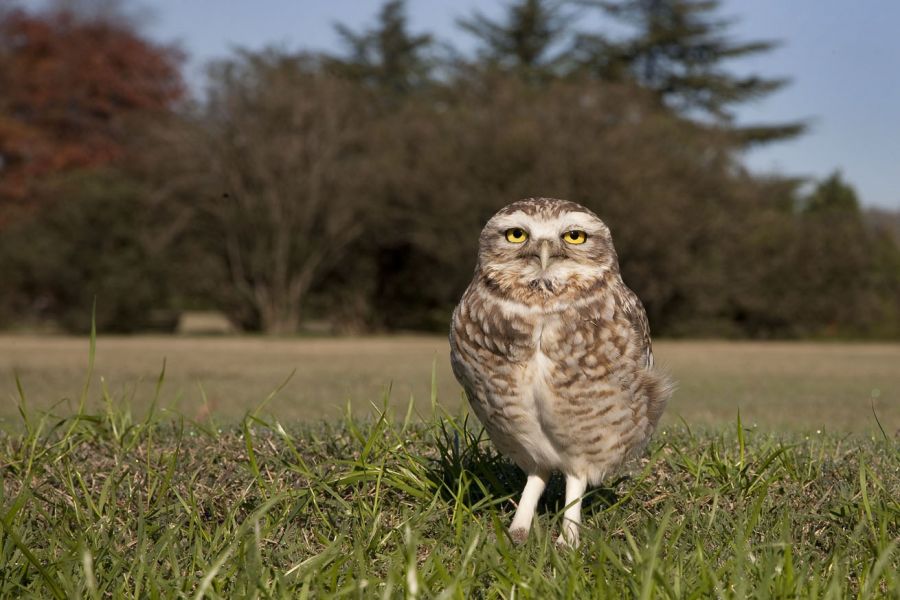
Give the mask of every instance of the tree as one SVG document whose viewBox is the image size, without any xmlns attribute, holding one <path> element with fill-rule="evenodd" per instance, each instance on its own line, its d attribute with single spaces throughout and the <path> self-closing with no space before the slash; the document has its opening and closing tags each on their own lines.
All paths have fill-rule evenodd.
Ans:
<svg viewBox="0 0 900 600">
<path fill-rule="evenodd" d="M 170 246 L 158 247 L 148 242 L 148 207 L 144 202 L 146 188 L 143 183 L 117 171 L 96 169 L 57 175 L 48 185 L 48 193 L 53 199 L 43 210 L 32 213 L 11 224 L 0 237 L 0 267 L 4 280 L 0 296 L 0 321 L 19 326 L 53 323 L 68 331 L 84 333 L 90 330 L 92 303 L 97 302 L 96 324 L 100 331 L 132 332 L 161 327 L 173 329 L 176 321 L 171 302 L 175 294 L 169 274 L 176 257 L 168 253 Z"/>
<path fill-rule="evenodd" d="M 79 14 L 63 9 L 52 9 L 41 14 L 15 10 L 0 13 L 0 226 L 9 219 L 14 205 L 33 205 L 35 183 L 53 173 L 109 165 L 120 159 L 132 119 L 171 110 L 185 93 L 180 71 L 181 54 L 174 48 L 152 43 L 142 37 L 125 20 L 97 18 L 81 19 Z"/>
<path fill-rule="evenodd" d="M 890 209 L 874 207 L 868 207 L 865 213 L 865 217 L 868 224 L 873 228 L 883 233 L 900 244 L 900 209 Z"/>
<path fill-rule="evenodd" d="M 382 216 L 378 237 L 337 269 L 339 275 L 322 281 L 336 293 L 366 291 L 370 322 L 389 328 L 445 328 L 449 313 L 471 276 L 479 229 L 496 210 L 515 199 L 537 195 L 570 198 L 591 207 L 612 226 L 628 283 L 638 289 L 658 330 L 673 332 L 691 316 L 695 330 L 700 319 L 724 319 L 722 281 L 728 267 L 716 261 L 716 250 L 723 240 L 740 238 L 742 220 L 753 208 L 740 194 L 741 184 L 732 180 L 734 146 L 729 137 L 678 118 L 656 104 L 650 93 L 630 83 L 609 84 L 593 80 L 557 79 L 540 86 L 513 73 L 488 72 L 451 83 L 437 101 L 407 102 L 398 112 L 379 120 L 367 196 Z"/>
<path fill-rule="evenodd" d="M 600 8 L 604 14 L 626 25 L 634 33 L 617 42 L 596 34 L 580 34 L 578 44 L 581 63 L 605 79 L 627 77 L 657 94 L 664 103 L 687 115 L 710 118 L 730 126 L 734 119 L 733 106 L 758 99 L 782 88 L 789 80 L 782 78 L 765 78 L 759 75 L 737 76 L 723 68 L 726 61 L 773 50 L 777 44 L 770 41 L 735 42 L 726 33 L 732 22 L 717 16 L 720 0 L 586 0 L 580 3 Z M 804 131 L 804 125 L 799 122 L 766 124 L 733 128 L 746 143 L 763 142 L 796 136 Z"/>
<path fill-rule="evenodd" d="M 404 0 L 390 0 L 383 5 L 374 27 L 359 33 L 354 32 L 344 25 L 338 24 L 336 30 L 349 51 L 349 56 L 332 58 L 327 62 L 337 74 L 355 79 L 394 93 L 403 94 L 423 87 L 430 81 L 432 63 L 425 53 L 434 44 L 430 34 L 414 35 L 409 31 Z"/>
<path fill-rule="evenodd" d="M 851 221 L 857 225 L 861 224 L 862 215 L 859 201 L 854 189 L 844 181 L 839 172 L 834 172 L 822 181 L 818 182 L 812 192 L 805 200 L 803 208 L 804 213 L 809 214 L 830 215 L 837 221 Z"/>
<path fill-rule="evenodd" d="M 209 99 L 198 118 L 197 136 L 182 148 L 185 170 L 209 174 L 193 194 L 180 194 L 199 207 L 195 227 L 208 238 L 207 250 L 218 259 L 224 279 L 218 301 L 235 321 L 249 328 L 276 334 L 294 333 L 300 325 L 305 301 L 310 290 L 336 261 L 340 260 L 363 231 L 361 215 L 366 208 L 366 174 L 357 170 L 359 156 L 376 151 L 365 146 L 365 132 L 372 112 L 370 93 L 359 84 L 325 74 L 311 57 L 266 51 L 257 53 L 245 52 L 212 68 Z"/>
<path fill-rule="evenodd" d="M 460 27 L 477 38 L 481 44 L 478 53 L 481 61 L 494 66 L 528 75 L 553 73 L 567 57 L 567 48 L 563 47 L 570 33 L 569 28 L 572 18 L 561 3 L 554 0 L 516 0 L 506 7 L 504 16 L 499 20 L 493 20 L 477 10 L 471 17 L 457 21 Z"/>
<path fill-rule="evenodd" d="M 839 173 L 835 173 L 819 182 L 802 203 L 797 243 L 799 264 L 797 286 L 804 298 L 805 310 L 800 321 L 819 328 L 826 333 L 836 334 L 867 329 L 876 320 L 874 301 L 868 275 L 872 264 L 872 241 L 863 221 L 859 203 L 855 191 L 843 181 Z"/>
</svg>

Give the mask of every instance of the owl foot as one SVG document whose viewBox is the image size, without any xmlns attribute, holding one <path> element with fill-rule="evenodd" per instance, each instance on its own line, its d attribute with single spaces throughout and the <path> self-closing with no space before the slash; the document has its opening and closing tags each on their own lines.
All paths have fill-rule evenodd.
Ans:
<svg viewBox="0 0 900 600">
<path fill-rule="evenodd" d="M 514 528 L 510 528 L 509 533 L 510 537 L 515 544 L 518 545 L 524 544 L 527 540 L 529 535 L 529 530 L 525 528 L 519 527 Z"/>
<path fill-rule="evenodd" d="M 588 485 L 585 476 L 566 474 L 566 490 L 565 497 L 566 505 L 561 526 L 561 532 L 557 540 L 557 546 L 575 548 L 579 546 L 579 536 L 581 524 L 581 516 L 582 498 Z"/>
<path fill-rule="evenodd" d="M 538 501 L 546 485 L 550 473 L 542 472 L 537 472 L 528 475 L 524 489 L 509 530 L 510 536 L 514 543 L 521 544 L 526 541 L 533 521 Z"/>
<path fill-rule="evenodd" d="M 579 537 L 577 528 L 567 528 L 556 538 L 556 546 L 560 549 L 573 549 L 579 547 Z"/>
</svg>

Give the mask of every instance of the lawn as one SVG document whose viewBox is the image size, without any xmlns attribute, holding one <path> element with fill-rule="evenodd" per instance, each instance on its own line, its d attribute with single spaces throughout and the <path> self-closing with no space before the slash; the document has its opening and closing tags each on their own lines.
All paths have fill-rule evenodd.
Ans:
<svg viewBox="0 0 900 600">
<path fill-rule="evenodd" d="M 658 354 L 682 385 L 646 456 L 620 477 L 588 493 L 581 547 L 573 550 L 554 546 L 563 500 L 562 480 L 552 479 L 530 539 L 518 547 L 505 534 L 524 475 L 497 454 L 466 414 L 447 369 L 445 341 L 433 338 L 378 338 L 355 340 L 100 338 L 91 388 L 82 393 L 89 353 L 86 340 L 20 337 L 0 339 L 5 422 L 0 429 L 0 597 L 289 598 L 374 597 L 451 598 L 743 598 L 900 598 L 900 447 L 898 346 L 673 342 L 659 344 Z M 394 382 L 387 413 L 377 411 L 389 381 Z M 296 373 L 267 404 L 262 401 L 296 368 Z M 348 397 L 357 414 L 340 416 Z M 16 367 L 22 394 L 9 368 Z"/>
<path fill-rule="evenodd" d="M 580 549 L 559 549 L 553 543 L 562 507 L 562 481 L 552 480 L 529 541 L 516 547 L 504 532 L 524 477 L 460 420 L 446 415 L 419 421 L 387 416 L 376 420 L 290 425 L 249 417 L 226 428 L 190 425 L 153 415 L 138 423 L 114 408 L 104 413 L 75 415 L 64 420 L 30 418 L 25 433 L 0 436 L 0 597 L 297 598 L 365 597 L 454 598 L 744 598 L 897 598 L 900 593 L 900 450 L 897 438 L 853 439 L 831 435 L 773 434 L 737 426 L 693 431 L 677 424 L 660 430 L 647 456 L 625 477 L 589 493 Z"/>
</svg>

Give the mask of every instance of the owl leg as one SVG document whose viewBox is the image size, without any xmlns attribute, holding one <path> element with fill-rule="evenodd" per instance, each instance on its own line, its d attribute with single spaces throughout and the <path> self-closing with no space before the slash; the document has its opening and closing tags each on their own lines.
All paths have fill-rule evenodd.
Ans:
<svg viewBox="0 0 900 600">
<path fill-rule="evenodd" d="M 529 475 L 509 530 L 512 538 L 516 543 L 522 543 L 527 539 L 539 499 L 545 488 L 549 477 L 548 473 L 537 472 Z"/>
<path fill-rule="evenodd" d="M 566 485 L 565 498 L 566 506 L 563 518 L 562 529 L 557 541 L 557 545 L 576 547 L 578 546 L 581 521 L 582 498 L 587 488 L 587 480 L 585 476 L 566 474 Z"/>
</svg>

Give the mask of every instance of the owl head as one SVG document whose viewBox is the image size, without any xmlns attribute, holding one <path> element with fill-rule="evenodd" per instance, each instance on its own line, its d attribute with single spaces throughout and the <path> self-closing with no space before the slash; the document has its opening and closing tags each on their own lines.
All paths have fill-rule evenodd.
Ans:
<svg viewBox="0 0 900 600">
<path fill-rule="evenodd" d="M 532 198 L 515 202 L 498 211 L 487 223 L 481 233 L 480 238 L 477 272 L 493 290 L 505 296 L 524 302 L 572 299 L 602 284 L 605 278 L 618 273 L 618 262 L 608 227 L 589 209 L 570 201 L 546 198 Z"/>
</svg>

